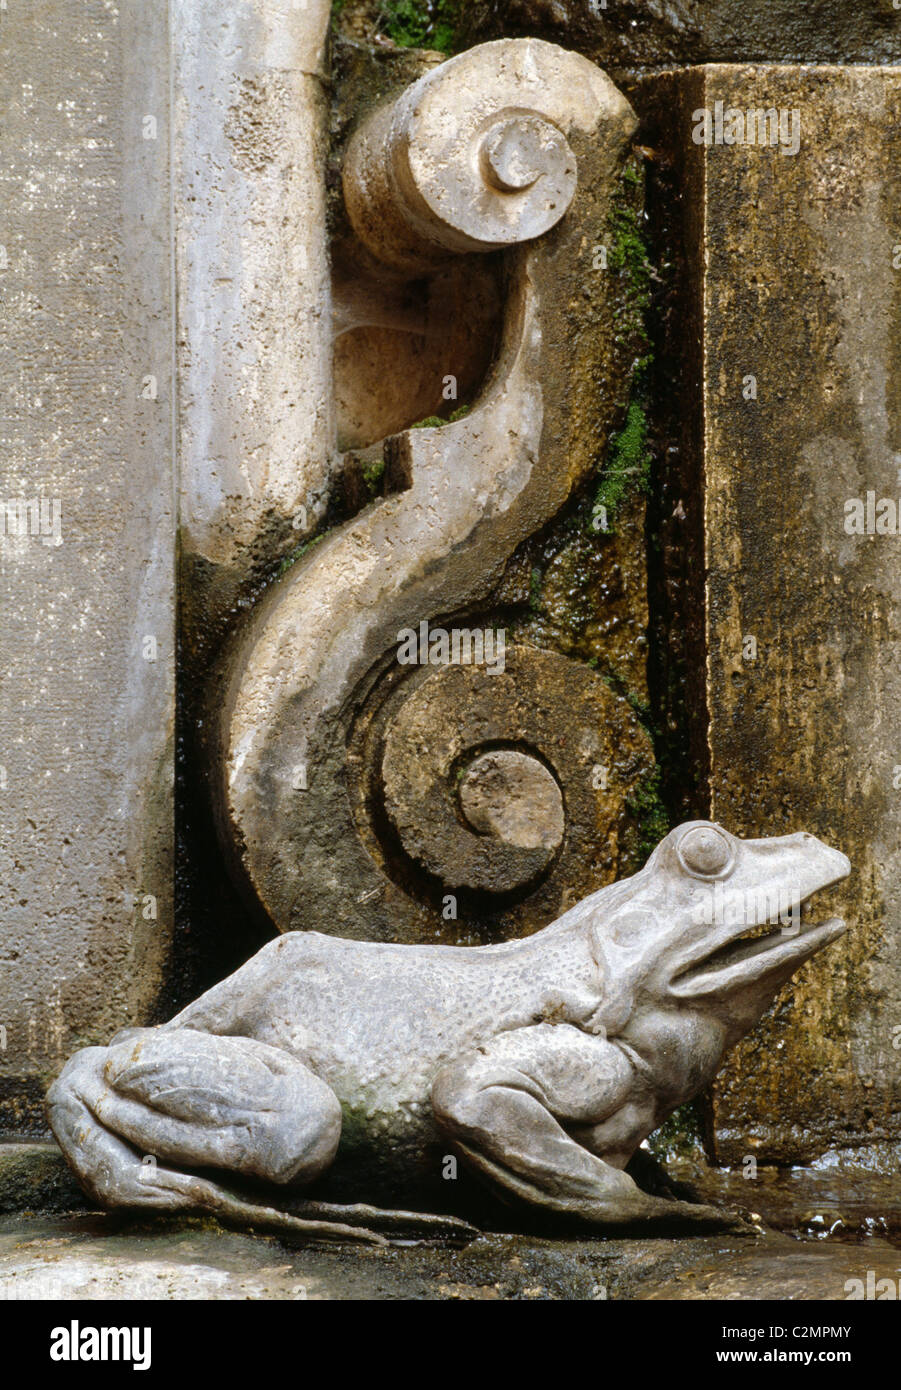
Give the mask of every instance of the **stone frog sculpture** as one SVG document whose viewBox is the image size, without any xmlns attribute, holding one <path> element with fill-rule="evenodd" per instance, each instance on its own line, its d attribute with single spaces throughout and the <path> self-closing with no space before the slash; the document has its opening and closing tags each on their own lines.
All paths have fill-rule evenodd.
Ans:
<svg viewBox="0 0 901 1390">
<path fill-rule="evenodd" d="M 714 1208 L 647 1195 L 623 1169 L 638 1146 L 672 1111 L 710 1083 L 726 1052 L 758 1021 L 779 989 L 802 963 L 846 929 L 840 918 L 810 924 L 802 907 L 810 895 L 848 876 L 849 859 L 807 833 L 743 841 L 712 822 L 690 822 L 669 833 L 637 875 L 596 892 L 532 937 L 484 947 L 392 945 L 293 931 L 266 945 L 245 965 L 162 1027 L 133 1029 L 74 1055 L 48 1093 L 52 1130 L 87 1192 L 106 1206 L 202 1211 L 327 1234 L 374 1236 L 360 1215 L 374 1210 L 303 1202 L 287 1213 L 246 1200 L 247 1180 L 290 1191 L 311 1183 L 327 1171 L 345 1142 L 357 1155 L 363 1182 L 368 1155 L 398 1166 L 439 1165 L 449 1149 L 500 1196 L 610 1230 L 625 1227 L 712 1229 L 729 1225 L 732 1217 Z"/>
</svg>

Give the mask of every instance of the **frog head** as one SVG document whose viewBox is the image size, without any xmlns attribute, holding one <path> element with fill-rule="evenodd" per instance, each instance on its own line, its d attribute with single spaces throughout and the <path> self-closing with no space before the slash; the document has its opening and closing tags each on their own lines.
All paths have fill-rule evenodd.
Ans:
<svg viewBox="0 0 901 1390">
<path fill-rule="evenodd" d="M 845 921 L 834 916 L 817 923 L 808 909 L 810 896 L 843 880 L 852 869 L 848 857 L 805 832 L 770 838 L 742 840 L 714 822 L 692 821 L 673 830 L 660 842 L 639 874 L 607 890 L 602 909 L 592 914 L 592 928 L 614 979 L 628 984 L 633 1007 L 645 1004 L 695 1010 L 718 1016 L 731 1043 L 747 1031 L 768 1007 L 777 991 L 806 960 L 845 931 Z"/>
</svg>

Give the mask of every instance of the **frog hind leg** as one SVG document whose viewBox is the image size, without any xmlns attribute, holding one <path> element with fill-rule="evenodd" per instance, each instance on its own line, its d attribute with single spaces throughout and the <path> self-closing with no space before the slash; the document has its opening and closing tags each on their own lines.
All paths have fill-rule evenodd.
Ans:
<svg viewBox="0 0 901 1390">
<path fill-rule="evenodd" d="M 49 1091 L 48 1106 L 52 1129 L 86 1192 L 103 1206 L 176 1211 L 209 1211 L 228 1224 L 312 1237 L 386 1244 L 386 1236 L 416 1233 L 463 1239 L 476 1233 L 462 1221 L 415 1212 L 386 1212 L 361 1204 L 345 1206 L 292 1199 L 289 1210 L 254 1202 L 191 1168 L 213 1169 L 277 1185 L 284 1193 L 305 1186 L 327 1170 L 337 1150 L 341 1129 L 340 1102 L 327 1084 L 300 1061 L 277 1048 L 242 1037 L 214 1035 L 188 1029 L 132 1029 L 118 1035 L 108 1048 L 87 1048 L 73 1056 Z"/>
<path fill-rule="evenodd" d="M 86 1192 L 104 1206 L 174 1211 L 211 1211 L 225 1220 L 315 1235 L 383 1242 L 383 1238 L 358 1225 L 302 1217 L 248 1201 L 191 1168 L 213 1168 L 290 1188 L 311 1182 L 332 1163 L 341 1134 L 341 1113 L 338 1100 L 327 1084 L 296 1059 L 277 1049 L 247 1038 L 211 1035 L 189 1030 L 133 1029 L 117 1036 L 109 1047 L 82 1049 L 69 1061 L 48 1093 L 49 1118 L 55 1135 Z"/>
</svg>

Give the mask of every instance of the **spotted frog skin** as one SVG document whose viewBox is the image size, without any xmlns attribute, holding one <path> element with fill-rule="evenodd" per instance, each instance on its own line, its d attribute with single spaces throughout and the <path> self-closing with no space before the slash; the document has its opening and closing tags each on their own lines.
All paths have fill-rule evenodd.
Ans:
<svg viewBox="0 0 901 1390">
<path fill-rule="evenodd" d="M 87 1193 L 107 1206 L 215 1211 L 222 1215 L 379 1240 L 352 1209 L 295 1203 L 290 1215 L 246 1201 L 228 1179 L 288 1195 L 322 1177 L 356 1134 L 389 1163 L 416 1165 L 448 1151 L 500 1196 L 608 1230 L 681 1226 L 697 1230 L 722 1229 L 733 1218 L 714 1208 L 647 1195 L 623 1169 L 636 1149 L 675 1109 L 709 1084 L 728 1050 L 755 1025 L 794 970 L 846 929 L 840 918 L 809 925 L 799 910 L 810 895 L 847 877 L 849 860 L 807 833 L 743 841 L 712 822 L 689 822 L 667 835 L 638 874 L 589 896 L 542 931 L 519 941 L 477 948 L 373 943 L 303 932 L 284 934 L 165 1025 L 122 1032 L 107 1047 L 86 1048 L 71 1058 L 48 1094 L 50 1124 Z"/>
</svg>

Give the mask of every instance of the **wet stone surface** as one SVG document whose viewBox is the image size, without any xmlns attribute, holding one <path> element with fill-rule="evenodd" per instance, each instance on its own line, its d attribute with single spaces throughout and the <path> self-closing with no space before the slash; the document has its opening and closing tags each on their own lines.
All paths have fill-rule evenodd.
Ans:
<svg viewBox="0 0 901 1390">
<path fill-rule="evenodd" d="M 688 1159 L 669 1161 L 666 1168 L 673 1179 L 689 1184 L 697 1194 L 713 1204 L 753 1210 L 767 1227 L 793 1236 L 831 1242 L 860 1243 L 874 1236 L 887 1239 L 901 1248 L 901 1191 L 887 1155 L 883 1171 L 872 1171 L 836 1156 L 834 1160 L 813 1168 L 786 1168 L 759 1166 L 751 1177 L 745 1167 L 718 1169 Z"/>
<path fill-rule="evenodd" d="M 705 1238 L 697 1240 L 547 1240 L 516 1234 L 483 1236 L 460 1250 L 424 1243 L 386 1249 L 312 1244 L 295 1248 L 274 1237 L 228 1232 L 212 1221 L 183 1219 L 148 1223 L 88 1213 L 0 1218 L 0 1299 L 86 1299 L 397 1300 L 474 1300 L 845 1299 L 848 1279 L 901 1278 L 901 1251 L 878 1237 L 858 1245 L 795 1239 L 773 1232 L 757 1238 Z"/>
<path fill-rule="evenodd" d="M 753 1181 L 743 1178 L 741 1169 L 715 1170 L 693 1159 L 670 1160 L 669 1175 L 706 1200 L 758 1214 L 758 1235 L 671 1239 L 544 1238 L 524 1233 L 488 1233 L 460 1248 L 426 1240 L 381 1248 L 319 1243 L 293 1244 L 277 1237 L 226 1230 L 212 1219 L 162 1218 L 151 1220 L 70 1208 L 79 1197 L 54 1145 L 21 1145 L 0 1148 L 0 1300 L 60 1299 L 423 1300 L 760 1300 L 844 1300 L 849 1280 L 901 1282 L 901 1202 L 894 1177 L 837 1162 L 825 1170 L 759 1168 Z M 37 1210 L 21 1211 L 29 1199 Z"/>
</svg>

